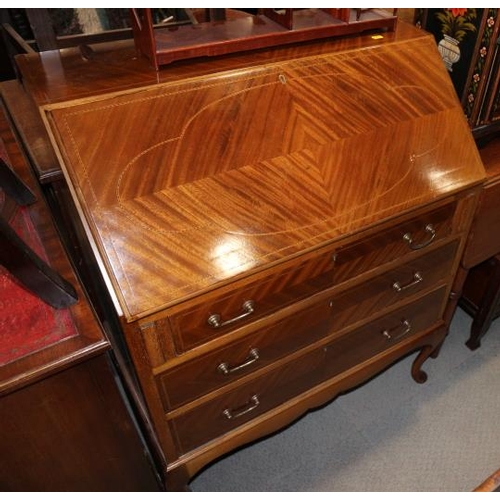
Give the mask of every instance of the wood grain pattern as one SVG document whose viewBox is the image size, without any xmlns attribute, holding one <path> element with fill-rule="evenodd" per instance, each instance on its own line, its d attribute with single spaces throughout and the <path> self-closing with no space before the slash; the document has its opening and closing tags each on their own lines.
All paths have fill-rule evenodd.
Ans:
<svg viewBox="0 0 500 500">
<path fill-rule="evenodd" d="M 460 231 L 458 224 L 454 221 L 454 211 L 457 205 L 453 202 L 435 208 L 415 217 L 385 229 L 380 229 L 374 234 L 366 235 L 359 241 L 339 247 L 336 253 L 336 265 L 335 274 L 336 282 L 340 283 L 364 274 L 371 270 L 409 256 L 415 257 L 424 249 L 433 248 L 452 234 Z M 432 239 L 425 229 L 430 224 L 435 232 Z M 411 246 L 405 239 L 405 235 L 410 237 L 412 241 Z"/>
<path fill-rule="evenodd" d="M 65 161 L 68 179 L 73 184 L 128 320 L 144 316 L 221 284 L 365 227 L 408 209 L 441 198 L 482 179 L 485 174 L 446 74 L 436 56 L 423 60 L 422 53 L 432 53 L 432 41 L 428 37 L 388 50 L 384 45 L 370 50 L 303 58 L 240 72 L 178 82 L 96 100 L 49 107 L 45 110 Z"/>
<path fill-rule="evenodd" d="M 213 399 L 182 415 L 178 415 L 170 421 L 179 448 L 184 453 L 214 438 L 224 434 L 295 396 L 317 384 L 320 380 L 321 369 L 324 364 L 324 351 L 320 349 L 306 353 L 284 366 L 268 372 L 257 380 L 248 380 L 240 387 L 217 398 Z M 251 397 L 257 395 L 259 404 L 255 409 L 239 417 L 228 419 L 223 413 L 227 408 L 236 414 L 243 411 L 252 404 Z"/>
<path fill-rule="evenodd" d="M 179 354 L 217 337 L 221 337 L 239 327 L 286 306 L 359 275 L 384 264 L 404 257 L 410 251 L 407 246 L 400 244 L 408 226 L 400 225 L 393 233 L 395 237 L 392 241 L 386 231 L 375 237 L 375 243 L 368 238 L 361 243 L 356 244 L 340 252 L 334 266 L 329 252 L 318 259 L 311 259 L 306 265 L 287 273 L 277 273 L 255 282 L 250 286 L 243 286 L 231 291 L 222 290 L 222 295 L 205 296 L 203 302 L 197 305 L 191 304 L 177 313 L 168 316 L 176 349 Z M 254 312 L 241 320 L 228 326 L 215 329 L 208 324 L 208 317 L 213 314 L 219 314 L 224 321 L 241 314 L 242 306 L 246 300 L 252 300 L 254 304 Z M 326 261 L 330 263 L 330 269 L 325 273 L 315 276 L 324 269 L 320 266 Z M 435 220 L 430 213 L 420 220 L 422 228 L 427 220 Z M 448 256 L 453 263 L 454 252 L 449 252 Z M 425 256 L 430 260 L 426 265 L 432 265 L 432 256 Z M 437 274 L 438 270 L 434 269 L 432 275 Z M 433 243 L 438 244 L 441 236 Z M 443 230 L 443 238 L 447 234 Z"/>
<path fill-rule="evenodd" d="M 3 491 L 55 492 L 126 491 L 159 491 L 160 489 L 150 464 L 144 455 L 144 447 L 131 420 L 106 356 L 100 355 L 85 360 L 19 390 L 2 397 L 0 408 L 0 417 L 3 433 L 0 449 L 3 458 L 0 462 L 0 483 Z"/>
<path fill-rule="evenodd" d="M 37 179 L 43 184 L 63 179 L 62 172 L 56 156 L 53 150 L 50 146 L 50 141 L 47 132 L 41 119 L 39 111 L 26 91 L 20 82 L 16 80 L 1 82 L 0 86 L 1 96 L 10 115 L 16 130 L 20 137 L 35 172 Z"/>
<path fill-rule="evenodd" d="M 500 251 L 500 219 L 498 215 L 500 211 L 500 179 L 496 179 L 495 182 L 491 182 L 485 185 L 485 188 L 481 194 L 478 206 L 474 219 L 464 257 L 464 264 L 467 268 L 471 268 L 483 262 Z"/>
<path fill-rule="evenodd" d="M 196 407 L 186 411 L 185 407 L 177 412 L 171 412 L 168 417 L 178 440 L 180 448 L 184 453 L 225 433 L 302 392 L 358 364 L 404 339 L 429 327 L 439 319 L 445 298 L 445 289 L 441 288 L 432 292 L 424 298 L 394 312 L 360 329 L 346 335 L 328 345 L 309 350 L 299 356 L 293 356 L 276 368 L 256 377 L 248 377 L 237 388 L 233 388 L 214 398 L 198 401 Z M 259 402 L 257 407 L 238 418 L 226 419 L 222 412 L 228 408 L 241 411 L 251 404 L 251 395 L 257 395 Z M 406 335 L 402 334 L 405 329 L 400 327 L 402 317 L 408 319 L 411 328 Z M 394 334 L 394 338 L 388 339 L 381 333 L 386 329 Z"/>
<path fill-rule="evenodd" d="M 225 71 L 236 71 L 289 60 L 298 57 L 321 55 L 336 51 L 345 51 L 403 42 L 409 39 L 424 38 L 428 36 L 423 30 L 418 30 L 410 24 L 398 21 L 397 30 L 388 32 L 381 36 L 373 37 L 372 33 L 362 34 L 358 36 L 324 40 L 319 42 L 279 46 L 273 48 L 214 58 L 203 58 L 173 63 L 166 68 L 156 71 L 145 57 L 139 57 L 132 40 L 90 45 L 84 56 L 79 47 L 71 47 L 59 52 L 54 51 L 45 53 L 23 54 L 16 56 L 16 63 L 23 77 L 23 85 L 38 105 L 65 101 L 161 83 L 173 82 L 192 77 L 198 78 Z"/>
<path fill-rule="evenodd" d="M 371 358 L 392 348 L 400 342 L 406 341 L 413 336 L 432 327 L 439 325 L 447 299 L 445 287 L 441 287 L 407 305 L 378 318 L 348 334 L 337 339 L 327 346 L 327 364 L 325 378 L 329 378 L 341 374 Z M 427 376 L 422 371 L 423 380 L 419 380 L 415 368 L 417 364 L 418 358 L 413 362 L 412 375 L 417 382 L 424 382 Z M 428 354 L 422 358 L 427 359 Z M 426 353 L 421 350 L 421 355 Z"/>
<path fill-rule="evenodd" d="M 484 481 L 473 490 L 473 492 L 498 492 L 500 487 L 500 469 L 492 474 Z"/>
<path fill-rule="evenodd" d="M 333 330 L 340 330 L 348 326 L 369 321 L 374 316 L 403 301 L 416 294 L 420 294 L 450 279 L 456 260 L 458 241 L 454 240 L 450 243 L 408 262 L 402 263 L 396 267 L 358 285 L 340 293 L 332 296 L 330 304 L 333 310 L 332 326 Z M 396 284 L 401 288 L 396 288 Z M 414 277 L 418 274 L 419 278 Z"/>
<path fill-rule="evenodd" d="M 150 36 L 143 40 L 141 45 L 154 45 L 153 50 L 144 51 L 156 67 L 180 59 L 204 56 L 213 56 L 235 52 L 253 50 L 271 46 L 345 35 L 372 30 L 393 30 L 398 19 L 386 11 L 368 9 L 360 19 L 353 8 L 347 15 L 347 22 L 329 14 L 320 9 L 290 9 L 290 15 L 287 21 L 278 20 L 282 15 L 270 16 L 274 9 L 265 9 L 267 15 L 245 16 L 228 16 L 227 22 L 200 23 L 194 28 L 190 26 L 180 26 L 174 33 L 169 29 L 152 30 L 142 29 Z M 138 28 L 134 26 L 134 35 L 137 36 Z"/>
<path fill-rule="evenodd" d="M 467 269 L 468 274 L 464 284 L 460 305 L 474 318 L 471 328 L 471 335 L 466 344 L 470 349 L 477 349 L 480 345 L 480 341 L 490 326 L 492 320 L 498 316 L 498 287 L 500 240 L 499 234 L 500 228 L 499 218 L 500 206 L 499 200 L 500 190 L 500 139 L 496 138 L 479 150 L 488 176 L 481 193 L 469 234 L 463 260 L 463 266 Z"/>
<path fill-rule="evenodd" d="M 309 410 L 356 386 L 410 352 L 419 351 L 411 369 L 415 381 L 424 383 L 423 361 L 439 352 L 451 315 L 463 278 L 456 274 L 484 170 L 448 76 L 430 35 L 402 27 L 379 43 L 367 36 L 263 51 L 172 66 L 152 77 L 137 61 L 105 66 L 106 53 L 96 53 L 85 75 L 74 56 L 58 58 L 60 72 L 52 72 L 52 86 L 43 81 L 43 63 L 25 81 L 36 103 L 43 104 L 42 114 L 91 241 L 122 315 L 121 322 L 164 457 L 167 486 L 182 489 L 201 466 L 238 446 L 282 428 Z M 256 315 L 207 334 L 207 317 L 216 312 L 224 319 L 236 316 L 247 299 L 257 300 Z M 226 382 L 214 372 L 222 361 L 235 367 L 249 359 L 256 345 L 260 358 Z M 417 269 L 425 278 L 399 295 L 392 282 L 411 283 Z M 411 250 L 404 234 L 425 247 Z M 226 409 L 242 418 L 220 419 Z M 432 225 L 435 237 L 425 227 Z"/>
<path fill-rule="evenodd" d="M 365 322 L 401 301 L 434 287 L 449 276 L 457 247 L 457 241 L 451 243 L 380 276 L 340 294 L 334 292 L 322 293 L 315 303 L 300 311 L 290 311 L 289 315 L 269 326 L 246 335 L 242 339 L 232 331 L 230 343 L 206 353 L 193 356 L 187 361 L 167 368 L 159 367 L 155 370 L 167 411 L 219 387 L 230 383 L 283 357 L 322 338 L 336 334 L 347 327 Z M 226 363 L 231 367 L 239 365 L 249 359 L 252 348 L 258 350 L 258 359 L 244 368 L 227 375 L 218 368 L 221 363 Z M 393 285 L 396 281 L 407 284 L 413 281 L 414 272 L 420 272 L 423 281 L 400 292 L 394 289 Z"/>
<path fill-rule="evenodd" d="M 254 321 L 277 310 L 332 286 L 335 282 L 335 264 L 333 258 L 334 253 L 330 250 L 285 270 L 271 275 L 265 275 L 245 286 L 239 287 L 235 290 L 227 287 L 204 298 L 200 304 L 192 303 L 178 312 L 168 315 L 177 354 L 179 354 L 213 339 L 231 332 L 236 328 Z M 208 323 L 209 315 L 218 314 L 223 322 L 240 314 L 246 300 L 252 300 L 254 304 L 254 312 L 238 322 L 219 328 L 213 328 Z"/>
<path fill-rule="evenodd" d="M 233 382 L 246 375 L 269 365 L 273 362 L 325 336 L 330 333 L 332 318 L 332 311 L 328 304 L 328 300 L 323 299 L 313 306 L 277 321 L 272 326 L 261 329 L 246 336 L 242 339 L 234 339 L 230 344 L 211 351 L 204 355 L 200 355 L 164 373 L 159 374 L 157 378 L 164 403 L 167 411 L 180 405 L 193 400 L 213 390 Z M 217 368 L 224 361 L 233 367 L 249 358 L 251 349 L 257 349 L 259 358 L 255 363 L 231 375 L 225 375 Z"/>
</svg>

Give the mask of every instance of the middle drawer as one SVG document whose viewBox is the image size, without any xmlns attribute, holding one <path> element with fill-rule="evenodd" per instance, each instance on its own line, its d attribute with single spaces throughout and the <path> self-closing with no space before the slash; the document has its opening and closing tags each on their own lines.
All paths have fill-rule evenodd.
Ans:
<svg viewBox="0 0 500 500">
<path fill-rule="evenodd" d="M 323 292 L 316 303 L 284 318 L 272 325 L 253 332 L 243 338 L 178 365 L 159 374 L 157 379 L 165 410 L 173 409 L 259 369 L 288 354 L 314 342 L 336 331 L 364 321 L 405 298 L 433 287 L 439 282 L 445 280 L 450 274 L 458 242 L 454 241 L 428 254 L 424 255 L 342 293 L 334 295 Z"/>
</svg>

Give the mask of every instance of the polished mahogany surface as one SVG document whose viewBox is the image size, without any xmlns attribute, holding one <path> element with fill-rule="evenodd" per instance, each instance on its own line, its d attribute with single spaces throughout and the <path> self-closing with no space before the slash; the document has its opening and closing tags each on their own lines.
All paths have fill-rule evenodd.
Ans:
<svg viewBox="0 0 500 500">
<path fill-rule="evenodd" d="M 457 248 L 457 240 L 402 264 L 392 270 L 338 294 L 334 294 L 331 289 L 324 291 L 313 305 L 278 320 L 273 324 L 260 329 L 251 334 L 196 357 L 192 356 L 179 366 L 171 363 L 166 353 L 150 360 L 155 364 L 154 370 L 163 389 L 162 394 L 167 410 L 194 399 L 216 388 L 229 383 L 316 341 L 325 337 L 333 331 L 339 332 L 363 323 L 368 318 L 386 308 L 391 307 L 438 285 L 449 277 Z M 218 332 L 210 332 L 204 326 L 207 316 L 195 313 L 192 322 L 195 326 L 183 332 L 185 336 L 198 334 L 198 345 L 209 340 Z M 394 283 L 414 283 L 398 293 L 394 292 Z M 227 370 L 242 363 L 247 363 L 245 367 L 228 374 Z M 414 284 L 415 271 L 422 280 Z M 221 362 L 227 365 L 229 369 L 220 369 Z M 227 330 L 218 334 L 227 336 Z"/>
<path fill-rule="evenodd" d="M 482 159 L 489 179 L 493 181 L 497 179 L 500 175 L 500 137 L 497 137 L 480 149 L 480 154 Z"/>
<path fill-rule="evenodd" d="M 165 479 L 168 489 L 181 489 L 202 466 L 239 446 L 282 428 L 306 412 L 357 386 L 406 355 L 419 350 L 410 372 L 417 383 L 425 382 L 424 361 L 439 354 L 465 277 L 457 273 L 485 172 L 451 84 L 431 36 L 401 23 L 397 30 L 376 40 L 370 35 L 173 64 L 153 74 L 139 59 L 125 60 L 102 47 L 84 60 L 78 52 L 58 54 L 59 71 L 50 72 L 40 59 L 22 59 L 24 88 L 40 109 L 80 215 L 100 267 L 114 299 L 123 331 L 165 462 Z M 71 205 L 65 195 L 61 207 Z"/>
<path fill-rule="evenodd" d="M 298 57 L 311 56 L 358 49 L 367 49 L 415 38 L 429 36 L 404 22 L 398 22 L 397 31 L 370 33 L 327 40 L 250 51 L 219 57 L 205 57 L 172 63 L 156 72 L 147 57 L 141 57 L 135 48 L 132 40 L 90 45 L 83 51 L 78 47 L 32 54 L 21 54 L 16 57 L 16 62 L 22 75 L 23 85 L 38 104 L 64 101 L 106 93 L 179 80 L 185 78 L 206 76 L 223 71 L 234 71 L 284 61 Z"/>
<path fill-rule="evenodd" d="M 208 400 L 201 397 L 194 407 L 189 405 L 169 413 L 167 418 L 175 430 L 183 453 L 188 451 L 253 419 L 307 390 L 312 388 L 373 357 L 379 353 L 389 350 L 399 343 L 408 339 L 405 335 L 399 335 L 404 329 L 395 328 L 394 338 L 388 339 L 382 335 L 373 335 L 376 331 L 383 330 L 388 325 L 398 325 L 401 321 L 401 316 L 411 317 L 412 332 L 424 331 L 438 321 L 445 288 L 439 288 L 403 310 L 399 309 L 345 335 L 340 335 L 335 340 L 299 351 L 287 359 L 289 363 L 275 363 L 272 370 L 246 377 L 237 388 L 233 387 L 220 391 Z M 252 401 L 252 395 L 257 395 L 258 404 L 251 411 L 241 414 L 236 418 L 221 418 L 227 408 L 233 414 L 240 413 L 255 405 Z M 297 318 L 297 324 L 305 334 L 308 323 L 314 329 L 319 326 L 303 318 Z M 326 300 L 323 308 L 329 308 Z M 323 328 L 329 327 L 323 323 Z M 322 322 L 318 319 L 320 327 Z"/>
<path fill-rule="evenodd" d="M 164 84 L 44 107 L 44 111 L 64 163 L 66 175 L 75 192 L 126 319 L 145 316 L 217 286 L 369 227 L 373 224 L 447 196 L 483 179 L 484 171 L 448 76 L 438 57 L 423 56 L 436 51 L 432 38 L 417 32 L 415 37 L 388 45 L 371 46 L 365 50 L 342 51 L 302 57 L 299 48 L 291 59 L 236 71 L 194 75 Z"/>
<path fill-rule="evenodd" d="M 281 13 L 276 9 L 262 9 L 262 14 L 251 15 L 224 8 L 223 18 L 207 22 L 154 29 L 150 9 L 133 9 L 133 29 L 136 46 L 150 58 L 155 67 L 177 60 L 203 56 L 212 56 L 292 43 L 340 36 L 372 30 L 393 30 L 398 19 L 386 10 L 374 9 L 290 9 Z"/>
</svg>

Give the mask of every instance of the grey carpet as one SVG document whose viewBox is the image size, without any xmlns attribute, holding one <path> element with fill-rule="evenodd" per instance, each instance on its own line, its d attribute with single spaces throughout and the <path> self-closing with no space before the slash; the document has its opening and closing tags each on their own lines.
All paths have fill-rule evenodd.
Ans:
<svg viewBox="0 0 500 500">
<path fill-rule="evenodd" d="M 327 406 L 309 413 L 291 426 L 277 434 L 237 451 L 207 467 L 190 483 L 194 492 L 237 491 L 470 491 L 500 466 L 500 319 L 495 322 L 476 351 L 470 351 L 464 344 L 468 338 L 471 319 L 459 308 L 451 325 L 450 332 L 437 359 L 429 359 L 423 366 L 429 377 L 425 384 L 416 384 L 410 376 L 410 368 L 414 355 L 406 358 L 353 392 L 339 397 Z"/>
</svg>

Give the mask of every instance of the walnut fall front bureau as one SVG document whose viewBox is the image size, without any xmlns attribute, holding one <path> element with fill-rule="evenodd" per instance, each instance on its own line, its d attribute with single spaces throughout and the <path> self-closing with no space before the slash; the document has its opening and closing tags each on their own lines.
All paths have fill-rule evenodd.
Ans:
<svg viewBox="0 0 500 500">
<path fill-rule="evenodd" d="M 311 408 L 319 406 L 372 377 L 409 353 L 416 353 L 411 374 L 417 382 L 425 382 L 424 361 L 439 354 L 464 280 L 457 271 L 485 172 L 452 85 L 431 36 L 403 24 L 393 33 L 294 46 L 174 65 L 160 70 L 158 82 L 103 92 L 97 77 L 93 93 L 42 103 L 40 109 L 76 205 L 119 317 L 157 438 L 165 458 L 164 475 L 168 489 L 182 489 L 201 468 L 224 453 L 290 424 Z"/>
</svg>

